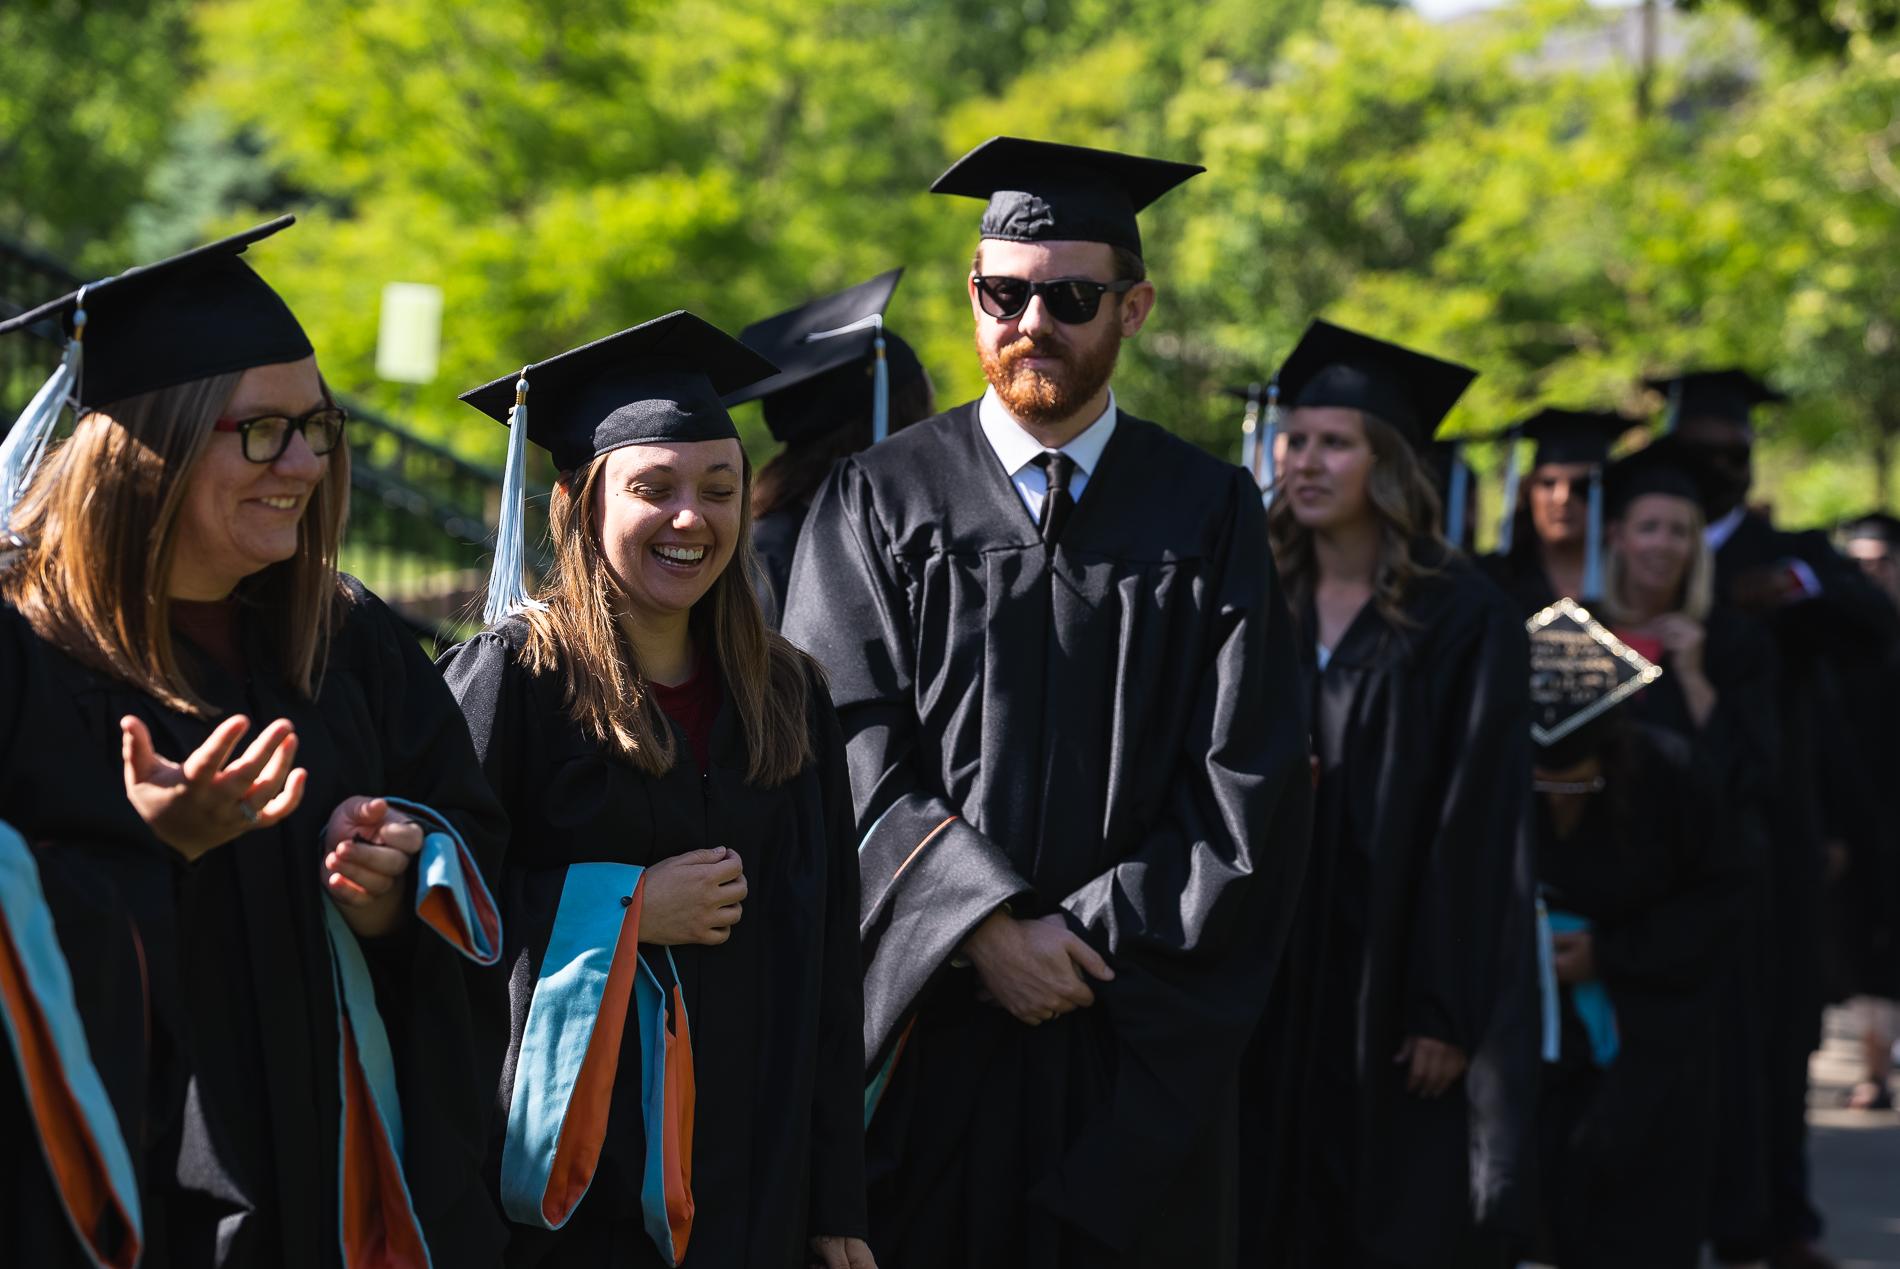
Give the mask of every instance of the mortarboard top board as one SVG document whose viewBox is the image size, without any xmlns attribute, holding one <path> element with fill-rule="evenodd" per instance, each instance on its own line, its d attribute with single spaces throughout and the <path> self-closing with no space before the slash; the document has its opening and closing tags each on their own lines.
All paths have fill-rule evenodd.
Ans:
<svg viewBox="0 0 1900 1269">
<path fill-rule="evenodd" d="M 1752 409 L 1757 405 L 1786 402 L 1789 398 L 1745 370 L 1731 368 L 1687 373 L 1678 376 L 1645 380 L 1646 386 L 1666 394 L 1670 398 L 1672 416 L 1676 421 L 1696 417 L 1714 417 L 1745 424 L 1749 422 Z"/>
<path fill-rule="evenodd" d="M 313 354 L 311 344 L 286 302 L 240 258 L 247 247 L 295 223 L 289 215 L 156 263 L 135 267 L 0 322 L 0 334 L 37 327 L 70 337 L 83 295 L 86 320 L 81 340 L 86 356 L 78 390 L 79 405 L 91 409 L 164 388 L 252 368 L 300 360 Z"/>
<path fill-rule="evenodd" d="M 900 268 L 838 293 L 830 295 L 747 326 L 738 339 L 779 368 L 778 373 L 725 396 L 727 407 L 762 398 L 765 421 L 774 438 L 787 445 L 830 430 L 842 422 L 870 417 L 873 408 L 875 341 L 882 334 L 890 380 L 901 383 L 920 377 L 924 370 L 914 351 L 881 321 L 904 270 Z"/>
<path fill-rule="evenodd" d="M 1142 254 L 1136 214 L 1177 186 L 1205 170 L 1203 166 L 1056 143 L 1001 136 L 983 142 L 958 160 L 933 183 L 929 192 L 988 199 L 981 227 L 981 237 L 1024 242 L 1057 241 L 1096 241 Z"/>
<path fill-rule="evenodd" d="M 1842 521 L 1836 532 L 1844 540 L 1876 539 L 1892 545 L 1900 545 L 1900 519 L 1883 511 L 1873 511 Z"/>
<path fill-rule="evenodd" d="M 1566 597 L 1536 614 L 1525 623 L 1531 645 L 1530 670 L 1532 709 L 1532 738 L 1538 746 L 1548 748 L 1564 740 L 1662 676 L 1663 670 L 1623 643 L 1584 608 Z"/>
<path fill-rule="evenodd" d="M 1534 465 L 1549 463 L 1601 464 L 1607 462 L 1610 450 L 1617 440 L 1639 426 L 1639 422 L 1610 411 L 1545 408 L 1512 428 L 1515 433 L 1536 443 Z"/>
<path fill-rule="evenodd" d="M 1478 375 L 1473 369 L 1315 319 L 1277 373 L 1283 407 L 1336 407 L 1357 409 L 1373 415 L 1398 428 L 1415 447 L 1427 444 L 1459 398 Z"/>
<path fill-rule="evenodd" d="M 529 420 L 527 438 L 548 451 L 560 471 L 574 471 L 600 455 L 632 444 L 734 439 L 739 435 L 721 398 L 776 373 L 775 366 L 737 340 L 682 309 L 574 349 L 464 393 L 459 398 L 500 422 L 508 422 L 521 377 L 528 381 Z"/>
<path fill-rule="evenodd" d="M 1637 498 L 1652 494 L 1665 494 L 1693 502 L 1699 507 L 1706 503 L 1709 480 L 1706 464 L 1691 450 L 1672 437 L 1664 436 L 1610 465 L 1605 475 L 1606 493 L 1610 515 L 1617 516 Z"/>
</svg>

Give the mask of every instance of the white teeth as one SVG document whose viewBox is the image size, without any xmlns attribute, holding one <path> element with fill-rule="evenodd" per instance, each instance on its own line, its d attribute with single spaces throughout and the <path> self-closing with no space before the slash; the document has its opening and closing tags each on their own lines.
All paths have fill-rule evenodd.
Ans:
<svg viewBox="0 0 1900 1269">
<path fill-rule="evenodd" d="M 706 548 L 702 546 L 696 547 L 684 547 L 668 545 L 659 545 L 653 549 L 663 558 L 682 563 L 696 563 L 704 558 Z"/>
<path fill-rule="evenodd" d="M 298 504 L 299 499 L 294 496 L 282 496 L 278 497 L 269 497 L 258 499 L 272 509 L 286 510 L 294 509 Z"/>
</svg>

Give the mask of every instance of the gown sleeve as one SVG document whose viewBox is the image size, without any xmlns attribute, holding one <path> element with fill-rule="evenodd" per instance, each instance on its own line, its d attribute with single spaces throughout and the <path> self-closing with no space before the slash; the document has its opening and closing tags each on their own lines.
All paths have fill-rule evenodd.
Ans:
<svg viewBox="0 0 1900 1269">
<path fill-rule="evenodd" d="M 864 1063 L 874 1066 L 899 1034 L 905 1013 L 973 928 L 1001 905 L 1032 890 L 997 844 L 968 824 L 946 797 L 920 744 L 914 706 L 916 675 L 904 586 L 894 567 L 892 549 L 865 479 L 853 461 L 835 468 L 808 515 L 796 559 L 783 631 L 824 666 L 845 742 L 856 823 L 863 831 L 857 847 L 862 886 L 860 921 L 863 963 Z"/>
<path fill-rule="evenodd" d="M 1530 784 L 1530 715 L 1527 635 L 1503 596 L 1488 593 L 1468 601 L 1473 607 L 1422 670 L 1438 728 L 1417 753 L 1441 755 L 1411 778 L 1431 780 L 1423 805 L 1436 806 L 1429 843 L 1417 866 L 1413 908 L 1416 913 L 1402 1010 L 1404 1035 L 1433 1038 L 1471 1055 L 1485 1032 L 1495 997 L 1497 948 L 1481 933 L 1494 930 L 1516 904 L 1529 904 L 1513 862 Z"/>
</svg>

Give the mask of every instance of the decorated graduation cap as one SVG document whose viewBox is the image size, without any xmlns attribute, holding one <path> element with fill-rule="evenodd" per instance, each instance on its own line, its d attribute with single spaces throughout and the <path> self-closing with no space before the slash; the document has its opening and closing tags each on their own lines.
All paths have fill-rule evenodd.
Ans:
<svg viewBox="0 0 1900 1269">
<path fill-rule="evenodd" d="M 1602 578 L 1602 528 L 1604 513 L 1604 470 L 1614 443 L 1640 424 L 1614 411 L 1546 407 L 1509 428 L 1508 436 L 1534 443 L 1533 467 L 1551 463 L 1586 465 L 1590 467 L 1585 567 L 1582 585 L 1586 600 L 1600 597 Z M 1515 534 L 1521 468 L 1518 446 L 1513 444 L 1507 461 L 1503 510 L 1500 526 L 1500 551 L 1511 551 Z"/>
<path fill-rule="evenodd" d="M 532 441 L 549 452 L 558 470 L 567 474 L 614 450 L 637 444 L 679 443 L 739 438 L 722 398 L 777 373 L 775 365 L 705 321 L 682 309 L 571 350 L 461 394 L 460 399 L 510 428 L 496 555 L 483 619 L 491 623 L 513 612 L 534 607 L 522 583 L 526 441 Z"/>
<path fill-rule="evenodd" d="M 249 246 L 295 223 L 288 215 L 224 239 L 87 285 L 0 323 L 0 334 L 28 331 L 44 334 L 64 344 L 61 362 L 0 445 L 0 527 L 7 522 L 65 407 L 87 410 L 196 380 L 309 357 L 313 346 L 282 298 L 240 258 Z"/>
<path fill-rule="evenodd" d="M 1545 760 L 1561 765 L 1588 752 L 1590 725 L 1663 675 L 1662 669 L 1622 642 L 1578 603 L 1565 597 L 1534 615 L 1525 623 L 1530 639 L 1530 678 L 1533 742 L 1545 752 Z"/>
<path fill-rule="evenodd" d="M 1205 170 L 1203 166 L 1056 143 L 1001 136 L 984 142 L 958 160 L 933 183 L 929 192 L 986 199 L 988 203 L 981 225 L 982 238 L 1024 242 L 1061 241 L 1097 241 L 1142 254 L 1136 215 L 1175 187 Z"/>
<path fill-rule="evenodd" d="M 1735 367 L 1715 370 L 1690 372 L 1672 377 L 1647 379 L 1646 386 L 1664 393 L 1668 400 L 1667 430 L 1673 432 L 1684 418 L 1713 417 L 1745 425 L 1751 422 L 1752 409 L 1759 405 L 1785 402 L 1789 398 L 1749 372 Z"/>
<path fill-rule="evenodd" d="M 835 428 L 841 423 L 870 415 L 874 442 L 888 436 L 891 381 L 906 382 L 922 377 L 923 368 L 913 349 L 885 325 L 884 315 L 904 270 L 892 270 L 861 284 L 749 325 L 740 333 L 740 341 L 776 365 L 779 373 L 727 395 L 727 406 L 762 399 L 764 419 L 774 439 L 792 445 Z"/>
<path fill-rule="evenodd" d="M 1423 451 L 1454 405 L 1477 376 L 1477 371 L 1315 318 L 1276 375 L 1280 400 L 1289 408 L 1336 407 L 1362 410 L 1396 427 L 1414 447 Z"/>
</svg>

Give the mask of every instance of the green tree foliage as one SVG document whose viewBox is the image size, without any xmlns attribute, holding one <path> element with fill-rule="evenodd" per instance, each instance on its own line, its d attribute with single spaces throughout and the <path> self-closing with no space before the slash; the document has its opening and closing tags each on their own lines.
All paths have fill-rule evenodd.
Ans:
<svg viewBox="0 0 1900 1269">
<path fill-rule="evenodd" d="M 77 12 L 53 37 L 64 67 L 103 56 L 142 71 L 87 85 L 110 127 L 68 138 L 63 153 L 115 194 L 89 203 L 40 178 L 0 189 L 0 211 L 38 243 L 73 254 L 76 241 L 169 246 L 292 205 L 307 222 L 259 258 L 309 324 L 333 382 L 402 412 L 467 453 L 493 461 L 502 436 L 453 400 L 453 391 L 580 341 L 683 305 L 729 327 L 900 263 L 910 267 L 893 318 L 921 350 L 947 403 L 980 388 L 963 288 L 978 204 L 921 193 L 951 157 L 992 133 L 1035 135 L 1197 159 L 1211 168 L 1144 217 L 1150 264 L 1163 296 L 1152 325 L 1123 355 L 1123 399 L 1215 450 L 1235 452 L 1237 420 L 1212 389 L 1261 376 L 1319 312 L 1479 365 L 1485 373 L 1452 427 L 1479 436 L 1548 401 L 1658 409 L 1639 378 L 1695 363 L 1738 362 L 1768 371 L 1800 395 L 1769 447 L 1773 493 L 1791 520 L 1821 518 L 1873 497 L 1900 417 L 1900 271 L 1899 44 L 1863 21 L 1834 57 L 1815 61 L 1792 33 L 1727 12 L 1680 24 L 1653 88 L 1658 109 L 1640 119 L 1616 15 L 1573 0 L 1526 0 L 1482 16 L 1436 25 L 1403 8 L 1318 0 L 1266 6 L 1254 0 L 1034 0 L 1019 6 L 950 0 L 200 0 L 141 6 L 27 0 L 0 10 L 1 58 L 40 105 L 22 111 L 0 97 L 0 145 L 57 96 L 54 60 L 19 32 Z M 448 299 L 442 380 L 410 398 L 372 375 L 380 287 L 392 280 L 437 282 Z M 118 9 L 122 24 L 88 37 L 93 12 Z"/>
</svg>

